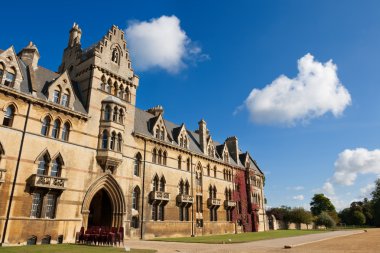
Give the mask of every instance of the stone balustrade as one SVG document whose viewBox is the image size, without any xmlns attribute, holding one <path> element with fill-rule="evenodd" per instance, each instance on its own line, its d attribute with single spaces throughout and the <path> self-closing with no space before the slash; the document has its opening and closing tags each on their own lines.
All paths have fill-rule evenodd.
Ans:
<svg viewBox="0 0 380 253">
<path fill-rule="evenodd" d="M 50 176 L 44 175 L 33 174 L 31 178 L 30 185 L 33 187 L 39 187 L 43 188 L 56 189 L 65 190 L 65 181 L 67 181 L 67 179 L 65 178 Z"/>
</svg>

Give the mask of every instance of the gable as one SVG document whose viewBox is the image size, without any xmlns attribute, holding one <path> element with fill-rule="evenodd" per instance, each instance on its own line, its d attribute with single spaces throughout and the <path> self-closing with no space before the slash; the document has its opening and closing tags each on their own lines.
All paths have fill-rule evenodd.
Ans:
<svg viewBox="0 0 380 253">
<path fill-rule="evenodd" d="M 62 74 L 56 79 L 51 83 L 48 86 L 45 94 L 49 101 L 54 102 L 54 92 L 59 90 L 60 94 L 60 98 L 58 102 L 62 105 L 63 97 L 65 94 L 69 96 L 69 98 L 67 106 L 68 107 L 73 109 L 75 99 L 75 95 L 73 86 L 70 78 L 67 72 L 68 71 L 66 71 Z"/>
<path fill-rule="evenodd" d="M 20 84 L 25 78 L 23 73 L 21 70 L 21 63 L 17 55 L 16 54 L 13 46 L 12 46 L 0 53 L 0 63 L 2 67 L 4 72 L 4 76 L 2 79 L 2 84 L 4 84 L 6 75 L 6 73 L 10 73 L 15 75 L 15 78 L 12 87 L 18 90 L 20 90 Z"/>
</svg>

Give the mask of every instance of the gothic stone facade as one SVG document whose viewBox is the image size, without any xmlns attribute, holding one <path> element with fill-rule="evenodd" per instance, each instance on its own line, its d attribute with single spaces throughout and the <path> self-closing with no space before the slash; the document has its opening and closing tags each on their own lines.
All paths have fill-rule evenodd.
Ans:
<svg viewBox="0 0 380 253">
<path fill-rule="evenodd" d="M 124 226 L 126 238 L 143 238 L 231 233 L 249 231 L 262 231 L 266 229 L 264 207 L 263 174 L 248 152 L 240 151 L 236 137 L 229 137 L 222 144 L 213 140 L 204 120 L 199 121 L 199 129 L 193 131 L 164 119 L 162 106 L 158 106 L 145 111 L 135 107 L 139 78 L 133 71 L 123 31 L 114 25 L 100 41 L 85 50 L 81 48 L 81 30 L 76 23 L 69 32 L 69 43 L 63 54 L 62 62 L 57 73 L 37 65 L 40 56 L 37 48 L 32 42 L 17 54 L 13 46 L 0 52 L 0 236 L 4 244 L 24 243 L 29 236 L 36 235 L 39 239 L 45 234 L 51 235 L 53 240 L 62 234 L 65 242 L 73 242 L 77 231 L 83 226 Z"/>
</svg>

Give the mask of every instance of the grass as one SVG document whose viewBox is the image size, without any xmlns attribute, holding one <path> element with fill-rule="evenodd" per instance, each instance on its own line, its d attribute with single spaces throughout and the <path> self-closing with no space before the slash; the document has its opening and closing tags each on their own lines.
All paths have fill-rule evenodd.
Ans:
<svg viewBox="0 0 380 253">
<path fill-rule="evenodd" d="M 62 244 L 58 245 L 44 245 L 22 246 L 0 247 L 0 253 L 109 253 L 126 252 L 124 248 L 96 246 L 80 245 L 70 244 Z M 137 249 L 131 249 L 130 253 L 152 253 L 156 252 L 155 250 Z"/>
<path fill-rule="evenodd" d="M 330 230 L 270 230 L 272 231 L 246 233 L 236 234 L 213 235 L 209 236 L 186 237 L 170 238 L 156 238 L 152 240 L 157 241 L 176 242 L 195 243 L 221 244 L 226 243 L 240 243 L 261 240 L 280 238 L 287 237 L 291 237 L 303 235 L 319 233 L 327 232 Z"/>
</svg>

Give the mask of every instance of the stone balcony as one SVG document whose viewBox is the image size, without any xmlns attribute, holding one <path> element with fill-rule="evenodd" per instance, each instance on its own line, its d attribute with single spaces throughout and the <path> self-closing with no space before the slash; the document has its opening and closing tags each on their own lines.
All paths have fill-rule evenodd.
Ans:
<svg viewBox="0 0 380 253">
<path fill-rule="evenodd" d="M 166 192 L 156 191 L 151 191 L 149 194 L 149 199 L 151 203 L 164 202 L 168 202 L 170 199 L 170 193 Z"/>
<path fill-rule="evenodd" d="M 121 152 L 117 152 L 113 150 L 103 149 L 98 149 L 96 158 L 99 164 L 105 172 L 106 171 L 110 171 L 113 173 L 120 164 L 122 161 L 122 154 Z"/>
<path fill-rule="evenodd" d="M 260 209 L 260 205 L 256 203 L 252 203 L 251 207 L 252 205 L 252 210 L 256 210 L 256 211 Z"/>
<path fill-rule="evenodd" d="M 177 203 L 179 203 L 181 205 L 189 205 L 193 203 L 194 199 L 194 197 L 189 195 L 179 194 L 181 195 L 177 195 L 176 199 Z"/>
<path fill-rule="evenodd" d="M 5 182 L 5 175 L 6 169 L 1 169 L 0 167 L 0 185 Z"/>
<path fill-rule="evenodd" d="M 224 206 L 226 209 L 230 209 L 236 207 L 236 201 L 229 200 L 225 200 L 224 202 Z"/>
<path fill-rule="evenodd" d="M 219 199 L 213 198 L 209 198 L 208 197 L 207 202 L 208 207 L 215 206 L 220 206 L 222 201 Z"/>
<path fill-rule="evenodd" d="M 30 179 L 30 186 L 33 187 L 43 188 L 52 189 L 64 190 L 66 189 L 65 184 L 66 178 L 57 177 L 44 175 L 33 174 L 31 178 Z"/>
</svg>

